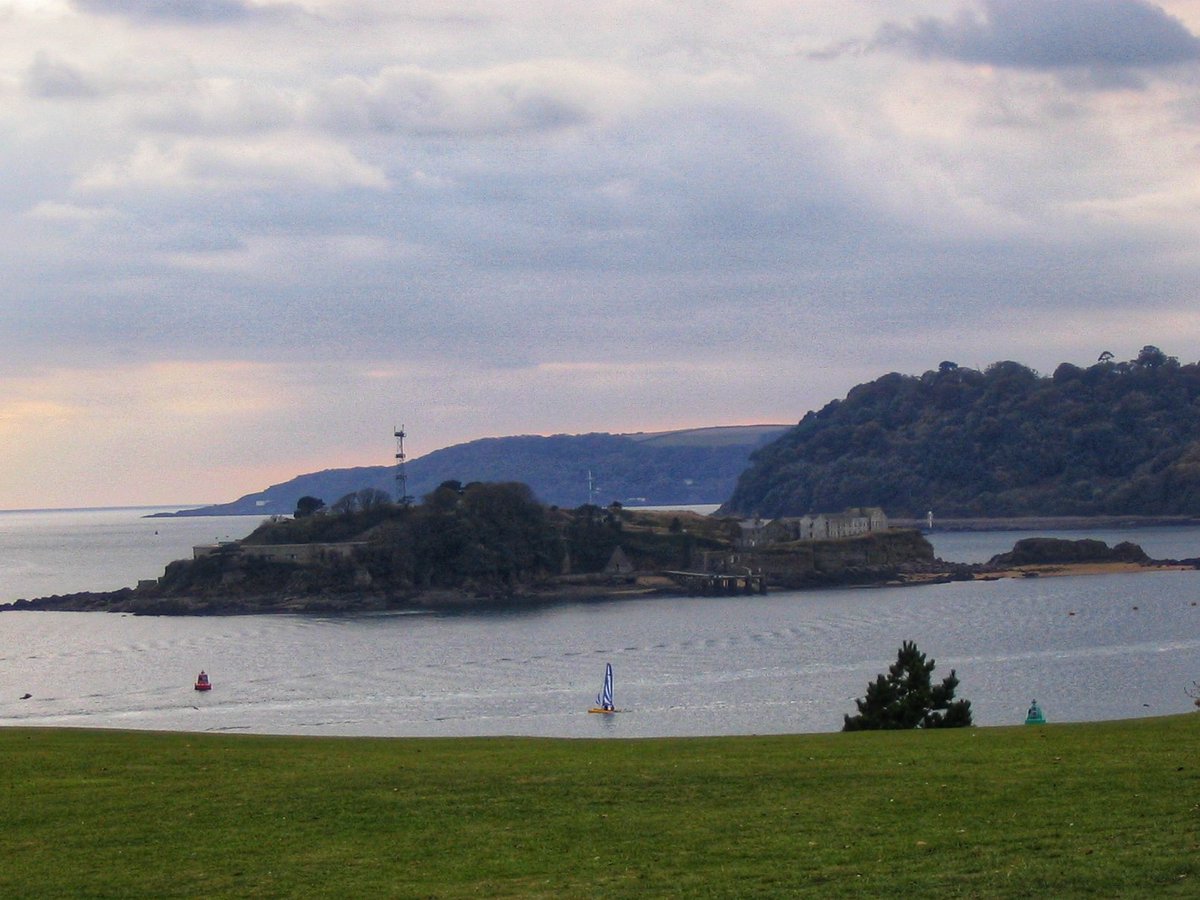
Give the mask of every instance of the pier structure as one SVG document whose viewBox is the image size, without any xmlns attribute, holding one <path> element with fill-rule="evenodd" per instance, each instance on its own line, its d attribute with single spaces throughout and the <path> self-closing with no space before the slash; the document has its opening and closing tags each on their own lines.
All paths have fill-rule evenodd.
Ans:
<svg viewBox="0 0 1200 900">
<path fill-rule="evenodd" d="M 722 595 L 766 593 L 766 576 L 762 574 L 725 572 L 719 573 L 684 571 L 674 570 L 663 572 L 665 576 L 688 591 L 689 595 Z"/>
</svg>

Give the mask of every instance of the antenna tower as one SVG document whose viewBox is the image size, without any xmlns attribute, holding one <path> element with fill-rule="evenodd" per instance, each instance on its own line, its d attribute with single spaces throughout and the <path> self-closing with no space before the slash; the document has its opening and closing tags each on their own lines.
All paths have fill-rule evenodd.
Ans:
<svg viewBox="0 0 1200 900">
<path fill-rule="evenodd" d="M 403 424 L 393 432 L 396 440 L 396 450 L 395 454 L 396 464 L 396 471 L 395 475 L 397 503 L 402 506 L 408 506 L 412 498 L 408 496 L 404 444 L 405 433 Z"/>
</svg>

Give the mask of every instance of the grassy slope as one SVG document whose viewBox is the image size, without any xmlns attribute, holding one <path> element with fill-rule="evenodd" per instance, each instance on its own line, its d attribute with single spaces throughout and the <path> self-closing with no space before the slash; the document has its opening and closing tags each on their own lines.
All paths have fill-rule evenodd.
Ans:
<svg viewBox="0 0 1200 900">
<path fill-rule="evenodd" d="M 466 739 L 458 740 L 327 739 L 1 728 L 0 896 L 600 896 L 939 895 L 943 896 L 1190 895 L 1199 888 L 1200 714 L 1130 722 L 949 731 L 659 740 Z"/>
</svg>

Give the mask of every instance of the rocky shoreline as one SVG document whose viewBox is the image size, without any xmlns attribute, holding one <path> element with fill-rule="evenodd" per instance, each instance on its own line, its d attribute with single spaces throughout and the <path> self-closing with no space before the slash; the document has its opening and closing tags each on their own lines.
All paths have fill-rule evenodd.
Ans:
<svg viewBox="0 0 1200 900">
<path fill-rule="evenodd" d="M 653 598 L 657 596 L 692 596 L 661 575 L 639 575 L 610 583 L 550 583 L 503 593 L 482 593 L 465 590 L 430 590 L 408 594 L 371 593 L 241 596 L 151 596 L 132 588 L 104 592 L 57 595 L 0 605 L 0 611 L 113 612 L 144 616 L 258 616 L 262 614 L 342 614 L 384 612 L 484 612 L 590 602 Z M 1007 578 L 1108 575 L 1124 572 L 1179 571 L 1200 570 L 1200 560 L 1146 559 L 1139 563 L 1129 559 L 1078 559 L 1067 562 L 1009 563 L 932 563 L 877 570 L 844 572 L 839 578 L 812 578 L 804 583 L 772 584 L 771 590 L 794 590 L 863 587 L 892 588 L 965 581 L 996 581 Z"/>
<path fill-rule="evenodd" d="M 405 592 L 369 591 L 249 595 L 217 591 L 200 594 L 163 596 L 152 588 L 127 588 L 110 592 L 86 592 L 17 601 L 0 606 L 0 610 L 101 611 L 140 615 L 350 614 L 394 611 L 472 612 L 664 596 L 688 596 L 688 592 L 660 573 L 641 573 L 615 577 L 555 578 L 505 591 L 443 589 Z M 1200 569 L 1200 560 L 1152 560 L 1135 544 L 1125 543 L 1109 548 L 1103 541 L 1032 538 L 1016 542 L 1013 550 L 984 563 L 954 563 L 936 559 L 885 566 L 848 567 L 835 573 L 813 573 L 768 584 L 772 590 L 828 589 L 838 587 L 897 587 L 966 581 L 993 581 L 999 579 Z"/>
<path fill-rule="evenodd" d="M 409 611 L 470 612 L 600 601 L 681 593 L 666 579 L 656 576 L 640 576 L 614 583 L 534 585 L 513 591 L 488 593 L 475 591 L 442 589 L 413 592 L 351 592 L 337 593 L 244 595 L 214 594 L 164 597 L 129 587 L 109 592 L 83 592 L 20 600 L 0 605 L 0 612 L 7 610 L 89 612 L 110 612 L 136 615 L 195 616 L 278 614 L 338 614 Z"/>
</svg>

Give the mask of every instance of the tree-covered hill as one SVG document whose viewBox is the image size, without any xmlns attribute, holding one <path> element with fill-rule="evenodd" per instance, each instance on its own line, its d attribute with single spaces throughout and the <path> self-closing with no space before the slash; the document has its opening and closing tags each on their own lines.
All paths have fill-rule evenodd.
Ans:
<svg viewBox="0 0 1200 900">
<path fill-rule="evenodd" d="M 918 377 L 890 373 L 811 413 L 778 440 L 756 453 L 722 512 L 773 517 L 875 504 L 894 517 L 918 517 L 933 509 L 939 516 L 1176 515 L 1200 513 L 1200 364 L 1184 364 L 1148 345 L 1130 362 L 1117 362 L 1108 352 L 1087 369 L 1064 362 L 1048 377 L 1012 361 L 996 362 L 981 372 L 946 362 Z"/>
<path fill-rule="evenodd" d="M 630 505 L 706 504 L 723 502 L 733 490 L 737 478 L 748 463 L 751 452 L 787 430 L 784 424 L 700 428 L 660 433 L 517 436 L 481 439 L 437 450 L 407 462 L 407 492 L 418 500 L 446 481 L 527 483 L 542 502 L 568 507 L 594 502 L 606 505 L 614 500 Z M 179 515 L 291 515 L 301 497 L 316 497 L 331 505 L 346 495 L 365 489 L 395 493 L 395 469 L 392 465 L 328 470 L 302 475 L 231 502 L 185 511 Z M 589 496 L 589 473 L 595 490 Z"/>
</svg>

